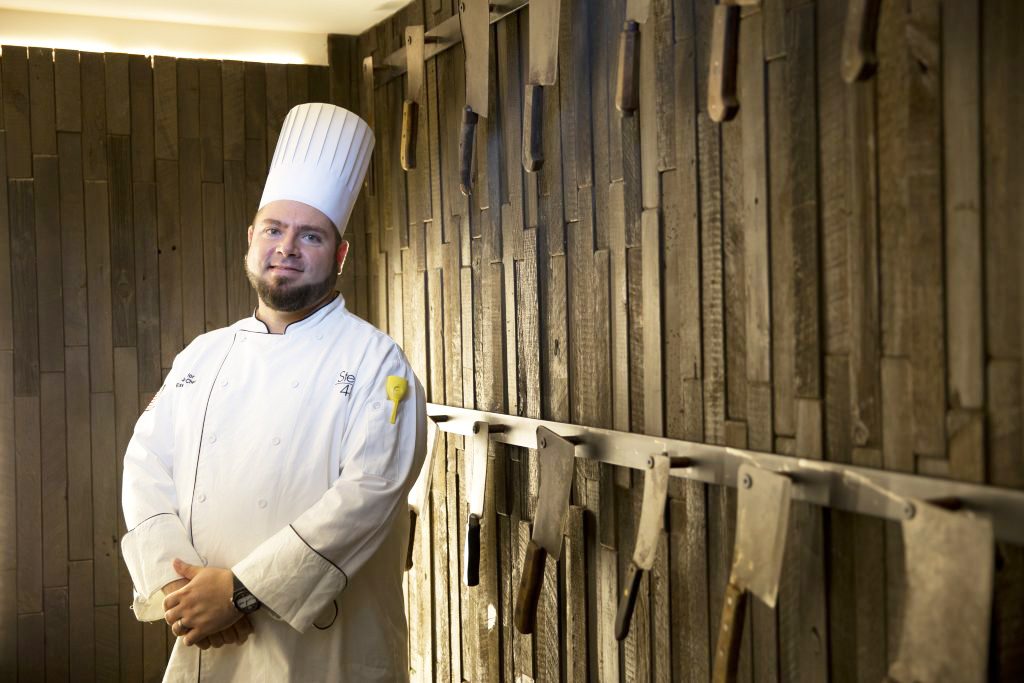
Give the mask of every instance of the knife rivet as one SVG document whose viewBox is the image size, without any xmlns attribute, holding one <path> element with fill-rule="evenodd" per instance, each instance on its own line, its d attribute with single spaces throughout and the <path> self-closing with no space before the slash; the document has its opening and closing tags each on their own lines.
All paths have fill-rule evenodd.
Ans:
<svg viewBox="0 0 1024 683">
<path fill-rule="evenodd" d="M 540 447 L 543 448 L 547 448 L 547 444 L 546 439 L 545 437 L 541 437 L 540 442 Z"/>
<path fill-rule="evenodd" d="M 465 4 L 464 2 L 460 2 L 459 9 L 459 11 L 464 13 L 466 11 Z"/>
<path fill-rule="evenodd" d="M 412 45 L 413 41 L 413 37 L 409 36 L 407 38 L 407 43 L 408 45 Z"/>
<path fill-rule="evenodd" d="M 906 502 L 903 509 L 903 515 L 905 519 L 909 520 L 914 518 L 916 514 L 916 509 L 913 503 Z"/>
<path fill-rule="evenodd" d="M 743 487 L 748 489 L 751 488 L 753 482 L 751 476 L 748 474 L 744 474 L 742 479 L 742 483 Z"/>
<path fill-rule="evenodd" d="M 654 459 L 652 456 L 648 456 L 646 464 L 647 469 L 653 469 L 654 465 Z"/>
</svg>

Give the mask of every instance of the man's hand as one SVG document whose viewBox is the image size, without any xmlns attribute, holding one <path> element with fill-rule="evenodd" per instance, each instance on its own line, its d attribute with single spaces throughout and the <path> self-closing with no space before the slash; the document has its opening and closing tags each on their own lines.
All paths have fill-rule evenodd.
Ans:
<svg viewBox="0 0 1024 683">
<path fill-rule="evenodd" d="M 231 601 L 233 590 L 232 571 L 222 568 L 194 566 L 175 558 L 173 568 L 188 582 L 185 586 L 167 596 L 164 601 L 165 619 L 177 636 L 182 637 L 186 646 L 195 644 L 209 637 L 217 635 L 236 623 L 243 615 L 234 608 Z"/>
<path fill-rule="evenodd" d="M 196 646 L 205 651 L 211 647 L 217 648 L 230 644 L 241 644 L 245 642 L 248 637 L 253 631 L 253 627 L 247 616 L 242 616 L 239 620 L 225 630 L 215 634 L 196 642 Z"/>
</svg>

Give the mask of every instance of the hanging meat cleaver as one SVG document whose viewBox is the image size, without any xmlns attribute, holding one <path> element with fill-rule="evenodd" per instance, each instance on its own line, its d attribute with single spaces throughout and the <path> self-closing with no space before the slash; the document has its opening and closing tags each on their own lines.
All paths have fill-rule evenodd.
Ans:
<svg viewBox="0 0 1024 683">
<path fill-rule="evenodd" d="M 408 171 L 416 167 L 416 149 L 417 143 L 419 107 L 421 103 L 424 77 L 425 47 L 424 26 L 407 26 L 405 46 L 407 65 L 407 91 L 403 106 L 400 159 L 403 170 Z"/>
<path fill-rule="evenodd" d="M 849 0 L 843 36 L 841 70 L 843 79 L 847 83 L 868 79 L 875 71 L 877 64 L 876 47 L 880 4 L 881 0 Z"/>
<path fill-rule="evenodd" d="M 987 670 L 995 552 L 992 522 L 987 518 L 965 510 L 953 511 L 918 500 L 908 501 L 912 516 L 902 521 L 907 584 L 902 629 L 897 656 L 889 671 L 889 676 L 900 683 L 919 681 L 941 681 L 951 683 L 980 683 L 987 679 Z"/>
<path fill-rule="evenodd" d="M 464 460 L 468 463 L 469 498 L 468 502 L 469 514 L 465 534 L 463 579 L 466 586 L 476 586 L 479 582 L 480 548 L 480 525 L 483 514 L 486 485 L 490 427 L 487 422 L 478 421 L 473 424 L 472 433 L 467 439 L 469 451 Z"/>
<path fill-rule="evenodd" d="M 650 8 L 650 0 L 626 0 L 626 19 L 620 37 L 615 106 L 624 116 L 632 116 L 638 105 L 639 55 L 638 51 L 639 35 L 639 26 L 648 20 Z"/>
<path fill-rule="evenodd" d="M 573 479 L 576 445 L 570 440 L 562 437 L 544 427 L 537 427 L 538 456 L 540 469 L 540 485 L 531 539 L 527 548 L 514 610 L 514 625 L 521 634 L 532 634 L 535 628 L 537 607 L 543 581 L 546 559 L 549 555 L 557 561 L 560 557 L 563 537 L 563 525 L 569 509 L 569 498 Z"/>
<path fill-rule="evenodd" d="M 489 4 L 488 0 L 459 0 L 459 14 L 462 37 L 465 53 L 466 87 L 466 104 L 463 115 L 459 141 L 460 175 L 460 190 L 466 197 L 472 193 L 472 165 L 475 133 L 478 117 L 488 117 L 490 37 Z"/>
<path fill-rule="evenodd" d="M 443 433 L 436 424 L 448 420 L 447 416 L 438 415 L 436 416 L 428 416 L 427 425 L 427 438 L 428 450 L 420 473 L 408 495 L 409 517 L 410 515 L 406 565 L 407 572 L 413 567 L 413 554 L 416 524 L 419 514 L 424 506 L 430 491 L 434 454 L 438 451 L 439 443 Z"/>
<path fill-rule="evenodd" d="M 792 482 L 784 475 L 746 464 L 740 466 L 737 474 L 739 486 L 737 509 L 737 524 L 732 567 L 726 591 L 717 644 L 712 679 L 714 683 L 730 683 L 736 680 L 747 592 L 752 593 L 770 607 L 775 608 L 785 546 L 792 492 Z"/>
<path fill-rule="evenodd" d="M 523 107 L 523 165 L 526 172 L 534 172 L 542 168 L 544 162 L 543 147 L 543 86 L 555 85 L 557 75 L 557 64 L 560 6 L 560 0 L 532 0 L 529 4 L 529 60 Z"/>
<path fill-rule="evenodd" d="M 664 526 L 665 509 L 671 461 L 668 456 L 661 454 L 649 456 L 647 469 L 644 476 L 644 485 L 641 512 L 633 558 L 629 568 L 625 585 L 618 607 L 615 624 L 615 636 L 617 640 L 624 640 L 628 633 L 643 572 L 651 569 L 656 555 L 659 538 Z"/>
</svg>

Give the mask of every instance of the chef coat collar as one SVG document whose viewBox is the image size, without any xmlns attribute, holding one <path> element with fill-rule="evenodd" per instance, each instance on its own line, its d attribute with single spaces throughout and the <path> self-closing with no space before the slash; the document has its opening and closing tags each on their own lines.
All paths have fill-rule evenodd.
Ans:
<svg viewBox="0 0 1024 683">
<path fill-rule="evenodd" d="M 282 335 L 296 332 L 314 327 L 318 323 L 339 307 L 344 307 L 344 299 L 340 292 L 336 291 L 334 297 L 311 311 L 305 317 L 287 324 Z M 258 306 L 249 317 L 239 322 L 241 330 L 265 334 L 271 334 L 266 324 L 256 317 Z"/>
</svg>

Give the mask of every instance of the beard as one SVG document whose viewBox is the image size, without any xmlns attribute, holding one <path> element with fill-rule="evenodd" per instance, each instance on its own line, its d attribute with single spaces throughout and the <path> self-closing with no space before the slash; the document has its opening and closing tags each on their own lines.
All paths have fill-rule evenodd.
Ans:
<svg viewBox="0 0 1024 683">
<path fill-rule="evenodd" d="M 272 309 L 283 312 L 295 312 L 309 308 L 321 301 L 333 290 L 336 283 L 336 275 L 330 271 L 321 281 L 299 285 L 291 285 L 287 283 L 274 284 L 266 278 L 261 277 L 252 271 L 249 266 L 247 260 L 244 260 L 245 273 L 251 285 L 256 291 L 261 301 Z"/>
</svg>

